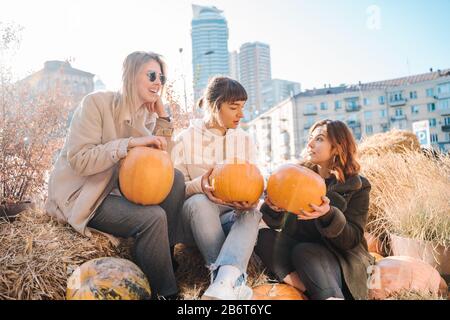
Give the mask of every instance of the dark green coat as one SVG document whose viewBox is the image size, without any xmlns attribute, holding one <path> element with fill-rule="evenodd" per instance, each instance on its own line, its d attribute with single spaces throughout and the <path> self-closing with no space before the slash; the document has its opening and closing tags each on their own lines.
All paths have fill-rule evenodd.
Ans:
<svg viewBox="0 0 450 320">
<path fill-rule="evenodd" d="M 368 290 L 367 285 L 367 267 L 374 263 L 374 259 L 368 252 L 367 244 L 363 234 L 367 222 L 369 203 L 369 196 L 371 185 L 367 179 L 358 175 L 346 178 L 345 183 L 339 183 L 335 177 L 325 179 L 327 187 L 327 196 L 330 200 L 331 211 L 320 219 L 308 220 L 297 220 L 296 215 L 289 213 L 279 213 L 272 211 L 265 203 L 261 208 L 263 219 L 271 228 L 278 229 L 300 242 L 317 242 L 322 243 L 332 251 L 338 259 L 343 272 L 344 280 L 354 299 L 367 299 Z"/>
</svg>

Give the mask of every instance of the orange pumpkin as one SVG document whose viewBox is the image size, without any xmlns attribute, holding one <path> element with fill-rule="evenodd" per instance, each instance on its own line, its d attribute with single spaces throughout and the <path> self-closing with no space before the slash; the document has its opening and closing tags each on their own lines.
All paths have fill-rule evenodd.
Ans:
<svg viewBox="0 0 450 320">
<path fill-rule="evenodd" d="M 231 163 L 216 165 L 210 177 L 210 182 L 214 189 L 213 195 L 218 198 L 226 202 L 242 202 L 246 201 L 252 204 L 258 200 L 264 189 L 264 179 L 256 165 L 246 162 L 236 160 Z"/>
<path fill-rule="evenodd" d="M 377 262 L 383 259 L 384 257 L 381 255 L 375 252 L 369 252 L 375 259 L 376 263 Z"/>
<path fill-rule="evenodd" d="M 437 270 L 425 262 L 421 260 L 405 256 L 391 256 L 381 260 L 373 267 L 373 271 L 369 279 L 369 298 L 374 299 L 385 299 L 393 295 L 405 292 L 417 292 L 426 295 L 431 293 L 438 294 L 441 288 L 441 277 Z"/>
<path fill-rule="evenodd" d="M 174 179 L 174 169 L 173 164 L 168 153 L 157 149 L 146 147 L 137 147 L 130 150 L 128 154 L 121 164 L 119 172 L 119 181 L 120 189 L 124 196 L 130 201 L 137 204 L 146 205 L 153 205 L 160 204 L 168 195 L 172 187 Z"/>
<path fill-rule="evenodd" d="M 307 212 L 311 212 L 315 211 L 308 205 L 311 203 L 317 205 L 321 205 L 323 201 L 321 197 L 326 194 L 326 186 L 323 178 L 312 170 L 298 165 L 290 164 L 285 164 L 280 167 L 269 176 L 267 187 L 267 194 L 270 201 L 276 206 L 292 213 L 300 214 L 302 209 Z"/>
<path fill-rule="evenodd" d="M 253 288 L 253 295 L 252 300 L 308 300 L 306 296 L 301 292 L 294 287 L 286 284 L 264 284 Z"/>
<path fill-rule="evenodd" d="M 364 235 L 366 241 L 368 246 L 368 251 L 376 253 L 380 255 L 383 255 L 382 244 L 380 240 L 369 232 L 365 232 Z"/>
<path fill-rule="evenodd" d="M 67 284 L 66 299 L 71 300 L 148 300 L 151 296 L 151 292 L 149 284 L 145 275 L 135 264 L 128 260 L 108 257 L 95 259 L 86 262 L 77 268 L 68 279 Z"/>
</svg>

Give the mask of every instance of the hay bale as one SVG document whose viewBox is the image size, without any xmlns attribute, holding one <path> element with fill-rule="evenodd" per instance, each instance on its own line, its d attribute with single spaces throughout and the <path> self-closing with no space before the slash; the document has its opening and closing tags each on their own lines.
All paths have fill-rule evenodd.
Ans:
<svg viewBox="0 0 450 320">
<path fill-rule="evenodd" d="M 54 299 L 64 299 L 67 279 L 76 267 L 89 260 L 96 258 L 110 256 L 129 257 L 128 248 L 123 246 L 114 247 L 105 236 L 95 234 L 92 239 L 84 237 L 74 231 L 70 226 L 59 223 L 39 210 L 23 211 L 19 219 L 11 223 L 4 220 L 0 220 L 0 284 L 0 299 L 14 300 L 19 299 L 31 300 Z"/>
<path fill-rule="evenodd" d="M 373 155 L 381 155 L 388 152 L 401 153 L 408 151 L 420 151 L 420 145 L 418 140 L 414 132 L 394 129 L 388 132 L 375 134 L 371 136 L 367 137 L 359 144 L 358 149 L 359 156 L 362 157 Z"/>
</svg>

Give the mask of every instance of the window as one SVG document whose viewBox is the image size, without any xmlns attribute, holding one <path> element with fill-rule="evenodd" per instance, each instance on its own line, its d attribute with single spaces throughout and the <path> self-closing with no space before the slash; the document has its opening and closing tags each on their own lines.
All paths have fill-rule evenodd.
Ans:
<svg viewBox="0 0 450 320">
<path fill-rule="evenodd" d="M 372 116 L 373 112 L 371 111 L 365 111 L 364 114 L 364 116 L 366 120 L 371 120 L 372 118 Z"/>
<path fill-rule="evenodd" d="M 373 126 L 371 125 L 366 125 L 366 134 L 369 135 L 373 134 Z"/>
<path fill-rule="evenodd" d="M 378 100 L 381 105 L 385 104 L 385 97 L 383 96 L 379 96 Z"/>
<path fill-rule="evenodd" d="M 402 101 L 403 99 L 402 92 L 400 91 L 396 92 L 392 92 L 390 95 L 390 101 L 393 102 Z"/>
<path fill-rule="evenodd" d="M 387 117 L 387 111 L 383 109 L 384 110 L 380 110 L 380 117 L 383 118 Z"/>
<path fill-rule="evenodd" d="M 368 98 L 364 98 L 363 101 L 364 105 L 366 106 L 370 105 L 370 100 Z"/>
<path fill-rule="evenodd" d="M 445 125 L 448 126 L 450 125 L 450 117 L 446 117 L 444 120 Z"/>
<path fill-rule="evenodd" d="M 434 95 L 434 89 L 432 88 L 428 88 L 430 89 L 426 89 L 426 96 L 429 97 L 433 97 Z"/>
<path fill-rule="evenodd" d="M 435 103 L 428 103 L 427 106 L 428 112 L 432 112 L 436 110 Z"/>
<path fill-rule="evenodd" d="M 439 109 L 443 111 L 447 111 L 445 110 L 450 109 L 450 99 L 444 99 L 439 101 Z"/>
<path fill-rule="evenodd" d="M 403 116 L 403 109 L 401 108 L 397 108 L 395 111 L 395 115 L 398 116 Z"/>
<path fill-rule="evenodd" d="M 325 102 L 321 102 L 320 105 L 320 109 L 323 110 L 327 110 L 328 108 L 327 103 Z"/>
<path fill-rule="evenodd" d="M 337 100 L 336 102 L 335 100 L 335 110 L 341 109 L 342 108 L 342 104 L 341 101 Z"/>
<path fill-rule="evenodd" d="M 439 142 L 438 141 L 438 134 L 434 133 L 430 135 L 431 141 L 433 143 Z"/>
<path fill-rule="evenodd" d="M 420 106 L 414 105 L 412 106 L 411 107 L 411 113 L 414 114 L 419 114 L 419 107 Z"/>
<path fill-rule="evenodd" d="M 431 118 L 430 120 L 429 118 L 429 124 L 430 128 L 432 128 L 436 127 L 437 122 L 435 118 Z"/>
<path fill-rule="evenodd" d="M 410 99 L 417 99 L 417 92 L 415 91 L 411 91 L 410 94 Z"/>
<path fill-rule="evenodd" d="M 316 106 L 313 104 L 309 104 L 305 106 L 305 112 L 303 113 L 308 114 L 312 114 L 316 113 Z"/>
</svg>

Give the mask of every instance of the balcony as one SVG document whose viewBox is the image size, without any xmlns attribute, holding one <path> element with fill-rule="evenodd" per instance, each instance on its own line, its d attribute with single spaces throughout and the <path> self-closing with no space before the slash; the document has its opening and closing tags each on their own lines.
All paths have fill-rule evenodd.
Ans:
<svg viewBox="0 0 450 320">
<path fill-rule="evenodd" d="M 443 132 L 450 132 L 450 124 L 446 125 L 444 125 L 441 127 Z"/>
<path fill-rule="evenodd" d="M 317 115 L 317 109 L 308 109 L 310 110 L 305 110 L 303 111 L 303 115 L 307 116 L 310 115 Z"/>
<path fill-rule="evenodd" d="M 403 98 L 402 99 L 394 100 L 389 100 L 389 102 L 388 102 L 391 107 L 395 107 L 405 105 L 407 101 L 407 99 Z"/>
<path fill-rule="evenodd" d="M 407 118 L 407 116 L 405 115 L 393 115 L 395 116 L 391 116 L 391 121 L 399 121 L 406 120 Z"/>
<path fill-rule="evenodd" d="M 348 127 L 353 128 L 360 127 L 361 125 L 360 121 L 350 120 L 348 120 L 347 123 Z"/>
<path fill-rule="evenodd" d="M 345 111 L 346 110 L 348 112 L 356 112 L 361 110 L 361 105 L 357 104 L 358 105 L 346 105 Z"/>
<path fill-rule="evenodd" d="M 441 92 L 434 96 L 435 98 L 435 99 L 439 100 L 446 99 L 450 98 L 450 92 L 443 92 L 443 93 Z"/>
</svg>

